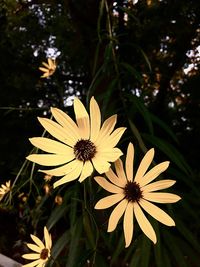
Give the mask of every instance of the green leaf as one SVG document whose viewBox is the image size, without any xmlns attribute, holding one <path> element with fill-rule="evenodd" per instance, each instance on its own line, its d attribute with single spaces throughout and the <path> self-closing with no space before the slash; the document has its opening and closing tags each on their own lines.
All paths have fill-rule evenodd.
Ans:
<svg viewBox="0 0 200 267">
<path fill-rule="evenodd" d="M 64 202 L 62 205 L 58 206 L 55 207 L 50 215 L 50 216 L 47 222 L 47 227 L 49 231 L 66 213 L 69 207 L 69 205 L 66 205 Z"/>
</svg>

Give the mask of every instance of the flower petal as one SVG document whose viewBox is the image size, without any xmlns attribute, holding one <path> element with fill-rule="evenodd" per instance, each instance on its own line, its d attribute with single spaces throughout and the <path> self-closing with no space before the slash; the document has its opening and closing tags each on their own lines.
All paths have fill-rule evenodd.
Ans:
<svg viewBox="0 0 200 267">
<path fill-rule="evenodd" d="M 113 184 L 112 184 L 109 182 L 104 178 L 100 176 L 96 176 L 95 178 L 94 176 L 94 179 L 100 186 L 106 190 L 111 193 L 123 193 L 123 189 Z"/>
<path fill-rule="evenodd" d="M 158 221 L 168 226 L 175 226 L 175 222 L 174 221 L 168 214 L 158 207 L 148 201 L 142 199 L 139 201 L 139 205 L 148 213 Z"/>
<path fill-rule="evenodd" d="M 41 259 L 39 259 L 37 260 L 32 262 L 21 266 L 24 267 L 33 267 L 37 265 L 37 267 L 38 267 L 38 265 L 41 261 Z M 23 255 L 22 256 L 23 258 Z"/>
<path fill-rule="evenodd" d="M 62 184 L 69 182 L 78 178 L 79 177 L 83 167 L 83 163 L 84 162 L 80 161 L 79 166 L 69 173 L 59 180 L 53 184 L 53 188 L 57 188 L 56 187 L 61 185 Z"/>
<path fill-rule="evenodd" d="M 32 244 L 28 243 L 27 246 L 27 247 L 35 252 L 40 253 L 41 252 L 41 248 L 34 244 Z"/>
<path fill-rule="evenodd" d="M 32 154 L 28 156 L 25 158 L 35 163 L 46 166 L 55 166 L 63 164 L 68 162 L 72 160 L 73 159 L 69 156 L 65 155 L 47 154 Z"/>
<path fill-rule="evenodd" d="M 128 183 L 127 182 L 127 179 L 124 171 L 123 164 L 121 160 L 122 159 L 119 159 L 114 163 L 116 171 L 118 177 L 120 177 L 121 181 L 122 179 L 124 184 Z"/>
<path fill-rule="evenodd" d="M 54 176 L 61 176 L 66 175 L 71 172 L 75 169 L 79 167 L 80 165 L 80 161 L 76 160 L 74 160 L 68 163 L 63 166 L 56 168 L 48 170 L 38 170 L 41 172 Z"/>
<path fill-rule="evenodd" d="M 126 208 L 128 203 L 127 199 L 125 199 L 121 201 L 113 210 L 109 218 L 108 226 L 108 230 L 106 231 L 111 232 L 112 232 L 116 227 L 120 219 L 125 211 Z"/>
<path fill-rule="evenodd" d="M 168 188 L 175 184 L 177 182 L 174 180 L 162 180 L 158 181 L 155 182 L 151 183 L 150 183 L 142 187 L 141 188 L 142 191 L 145 192 L 149 192 L 156 191 Z"/>
<path fill-rule="evenodd" d="M 111 135 L 106 138 L 104 138 L 103 142 L 101 139 L 101 143 L 106 147 L 115 147 L 116 145 L 119 141 L 121 137 L 126 129 L 125 127 L 122 127 L 118 128 L 115 130 L 114 131 Z"/>
<path fill-rule="evenodd" d="M 90 117 L 91 127 L 90 140 L 93 142 L 95 142 L 99 134 L 101 123 L 101 115 L 99 107 L 93 96 L 90 101 Z"/>
<path fill-rule="evenodd" d="M 148 192 L 143 194 L 143 198 L 150 201 L 158 203 L 174 203 L 180 200 L 182 198 L 178 196 L 178 195 L 170 193 L 156 192 L 157 193 Z"/>
<path fill-rule="evenodd" d="M 111 195 L 110 195 L 99 200 L 96 204 L 94 208 L 97 209 L 105 209 L 110 207 L 122 200 L 124 198 L 124 194 L 113 194 Z"/>
<path fill-rule="evenodd" d="M 76 118 L 77 123 L 79 128 L 80 134 L 83 139 L 89 139 L 90 135 L 90 125 L 89 116 L 84 106 L 81 101 L 77 98 L 75 96 L 74 101 L 74 110 Z"/>
<path fill-rule="evenodd" d="M 66 129 L 69 133 L 69 134 L 75 143 L 78 139 L 82 138 L 81 137 L 79 133 L 79 129 L 75 122 L 64 112 L 61 110 L 57 108 L 53 108 L 52 106 L 51 111 L 52 113 L 57 122 Z"/>
<path fill-rule="evenodd" d="M 121 150 L 117 148 L 113 148 L 105 150 L 100 150 L 100 152 L 98 148 L 97 148 L 99 156 L 104 158 L 105 159 L 110 162 L 114 162 L 118 159 L 119 159 L 120 156 L 124 154 L 122 152 Z"/>
<path fill-rule="evenodd" d="M 41 248 L 41 250 L 46 247 L 44 245 L 43 243 L 39 238 L 34 235 L 31 235 L 32 240 Z"/>
<path fill-rule="evenodd" d="M 48 231 L 46 225 L 44 228 L 44 234 L 45 246 L 49 251 L 51 249 L 52 243 L 51 236 Z"/>
<path fill-rule="evenodd" d="M 146 153 L 141 162 L 139 166 L 136 174 L 135 177 L 134 181 L 140 183 L 141 179 L 142 178 L 149 167 L 153 159 L 154 155 L 154 150 L 153 148 L 151 149 Z"/>
<path fill-rule="evenodd" d="M 43 62 L 42 61 L 42 65 L 43 65 L 48 69 L 49 69 L 49 65 L 47 63 Z"/>
<path fill-rule="evenodd" d="M 110 117 L 106 120 L 104 122 L 101 128 L 97 139 L 95 143 L 97 144 L 95 145 L 99 145 L 103 144 L 104 138 L 105 138 L 110 135 L 110 134 L 113 130 L 115 126 L 117 118 L 117 115 L 114 115 Z"/>
<path fill-rule="evenodd" d="M 66 129 L 61 126 L 57 123 L 49 119 L 45 118 L 38 118 L 38 119 L 41 124 L 52 136 L 61 141 L 64 143 L 69 144 L 67 145 L 73 146 L 74 144 L 74 139 L 71 135 L 71 134 L 66 131 Z"/>
<path fill-rule="evenodd" d="M 40 70 L 44 72 L 49 72 L 49 69 L 47 68 L 39 67 L 39 71 Z"/>
<path fill-rule="evenodd" d="M 127 151 L 126 161 L 125 165 L 126 169 L 126 176 L 129 181 L 133 181 L 133 170 L 134 154 L 134 147 L 132 143 L 129 143 Z"/>
<path fill-rule="evenodd" d="M 127 182 L 127 181 L 123 179 L 122 178 L 117 176 L 112 170 L 111 167 L 108 172 L 105 173 L 109 180 L 114 184 L 118 186 L 124 188 Z"/>
<path fill-rule="evenodd" d="M 110 163 L 102 158 L 103 157 L 98 156 L 94 156 L 96 157 L 92 158 L 92 162 L 94 166 L 94 167 L 97 171 L 97 172 L 101 174 L 108 171 L 110 167 Z"/>
<path fill-rule="evenodd" d="M 150 170 L 139 180 L 140 186 L 142 186 L 146 185 L 152 181 L 168 168 L 170 162 L 168 161 L 164 161 L 166 162 L 163 162 L 157 165 Z"/>
<path fill-rule="evenodd" d="M 80 178 L 79 177 L 79 182 L 81 182 L 85 180 L 85 179 L 91 175 L 94 169 L 92 163 L 90 161 L 86 161 L 83 166 L 82 172 Z"/>
<path fill-rule="evenodd" d="M 157 238 L 154 230 L 152 226 L 144 214 L 137 202 L 134 202 L 134 211 L 136 219 L 141 229 L 148 238 L 153 241 L 154 245 L 157 241 Z"/>
<path fill-rule="evenodd" d="M 130 245 L 133 235 L 134 224 L 133 219 L 134 210 L 133 209 L 133 203 L 129 202 L 125 211 L 124 218 L 123 226 L 125 239 L 125 245 L 126 243 L 125 247 L 128 247 Z"/>
<path fill-rule="evenodd" d="M 29 141 L 36 147 L 46 152 L 50 153 L 54 153 L 62 155 L 71 155 L 74 157 L 73 149 L 70 147 L 62 143 L 48 138 L 42 137 L 33 137 L 35 138 L 30 138 Z"/>
<path fill-rule="evenodd" d="M 40 254 L 36 253 L 28 253 L 30 254 L 25 254 L 22 256 L 23 258 L 33 260 L 40 259 Z"/>
</svg>

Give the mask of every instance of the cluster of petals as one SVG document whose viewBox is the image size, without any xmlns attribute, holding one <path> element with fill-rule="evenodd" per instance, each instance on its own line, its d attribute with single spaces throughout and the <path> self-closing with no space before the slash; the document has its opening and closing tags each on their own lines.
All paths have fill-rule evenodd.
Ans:
<svg viewBox="0 0 200 267">
<path fill-rule="evenodd" d="M 33 145 L 48 153 L 42 154 L 31 154 L 26 159 L 44 166 L 60 166 L 53 169 L 47 170 L 40 170 L 46 174 L 58 177 L 63 177 L 54 183 L 54 187 L 55 187 L 78 178 L 80 182 L 90 176 L 95 169 L 100 174 L 108 171 L 110 167 L 110 162 L 115 162 L 122 154 L 121 150 L 115 147 L 119 141 L 126 128 L 121 127 L 114 130 L 115 124 L 116 126 L 117 115 L 110 116 L 101 126 L 101 115 L 99 107 L 93 96 L 90 101 L 90 116 L 81 101 L 77 98 L 74 99 L 74 110 L 76 119 L 76 123 L 64 112 L 57 108 L 51 108 L 52 115 L 56 121 L 51 120 L 47 118 L 38 118 L 45 130 L 58 141 L 43 137 L 38 137 L 30 138 L 30 141 Z M 84 142 L 93 149 L 91 156 L 87 160 L 87 149 L 79 147 L 80 142 Z M 91 153 L 90 148 L 88 148 L 88 153 Z M 82 153 L 84 155 L 78 155 Z"/>
<path fill-rule="evenodd" d="M 10 191 L 11 187 L 11 183 L 10 185 L 11 182 L 9 181 L 11 180 L 7 181 L 5 185 L 3 184 L 1 185 L 0 190 L 0 199 L 1 201 L 4 196 L 6 194 Z"/>
<path fill-rule="evenodd" d="M 112 194 L 99 200 L 95 206 L 96 209 L 107 209 L 114 205 L 115 206 L 109 218 L 108 225 L 108 232 L 114 231 L 121 217 L 123 216 L 123 227 L 125 239 L 125 246 L 128 247 L 132 241 L 134 226 L 134 220 L 136 219 L 141 229 L 147 237 L 155 243 L 157 242 L 156 234 L 152 226 L 146 216 L 143 210 L 158 221 L 168 226 L 174 226 L 175 224 L 174 220 L 165 212 L 153 203 L 151 202 L 160 203 L 174 203 L 181 199 L 178 195 L 165 192 L 157 192 L 157 191 L 171 187 L 175 182 L 174 180 L 162 180 L 151 182 L 169 167 L 169 162 L 167 161 L 158 164 L 148 171 L 147 171 L 153 161 L 154 153 L 154 149 L 150 149 L 143 158 L 134 176 L 133 166 L 134 156 L 134 147 L 131 142 L 128 147 L 125 164 L 125 169 L 120 158 L 114 164 L 116 173 L 110 168 L 108 172 L 106 172 L 106 178 L 99 176 L 94 178 L 99 185 Z"/>
<path fill-rule="evenodd" d="M 32 262 L 22 265 L 22 267 L 44 267 L 51 255 L 52 240 L 51 235 L 48 231 L 46 227 L 44 227 L 44 243 L 36 236 L 35 235 L 31 235 L 31 238 L 34 242 L 34 244 L 30 243 L 27 244 L 28 248 L 32 250 L 34 252 L 22 255 L 23 258 L 25 259 L 32 260 Z"/>
<path fill-rule="evenodd" d="M 46 78 L 54 74 L 55 71 L 57 66 L 55 60 L 50 58 L 48 58 L 48 63 L 42 62 L 42 65 L 45 67 L 39 67 L 39 71 L 40 69 L 43 73 L 44 74 L 40 77 L 42 78 Z"/>
</svg>

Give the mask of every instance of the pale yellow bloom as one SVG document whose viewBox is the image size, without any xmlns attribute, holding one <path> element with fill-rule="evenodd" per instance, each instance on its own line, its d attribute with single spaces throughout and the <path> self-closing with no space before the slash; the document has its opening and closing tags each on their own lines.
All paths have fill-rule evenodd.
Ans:
<svg viewBox="0 0 200 267">
<path fill-rule="evenodd" d="M 46 78 L 54 74 L 55 71 L 57 66 L 55 60 L 50 58 L 48 58 L 48 64 L 44 62 L 42 62 L 42 65 L 46 67 L 39 67 L 39 71 L 40 69 L 43 73 L 44 72 L 42 76 L 40 77 L 42 78 Z"/>
<path fill-rule="evenodd" d="M 52 240 L 51 236 L 48 231 L 46 227 L 44 227 L 44 239 L 45 243 L 42 242 L 39 238 L 34 235 L 31 235 L 31 237 L 35 244 L 28 243 L 27 245 L 33 252 L 34 253 L 30 253 L 22 255 L 22 256 L 24 259 L 33 260 L 33 262 L 23 265 L 21 266 L 24 267 L 44 267 L 50 257 L 51 254 Z"/>
<path fill-rule="evenodd" d="M 5 195 L 6 194 L 10 191 L 11 187 L 10 185 L 10 181 L 11 180 L 7 181 L 5 185 L 3 184 L 1 185 L 0 190 L 0 202 L 2 200 Z"/>
<path fill-rule="evenodd" d="M 27 159 L 44 166 L 55 166 L 62 165 L 62 166 L 49 170 L 42 170 L 44 173 L 58 177 L 63 176 L 62 178 L 54 183 L 54 187 L 76 179 L 80 176 L 79 181 L 81 182 L 92 174 L 93 170 L 95 169 L 101 174 L 109 170 L 110 162 L 116 161 L 122 154 L 121 150 L 115 147 L 125 130 L 125 127 L 118 128 L 114 130 L 117 118 L 117 114 L 110 117 L 101 125 L 101 115 L 99 107 L 93 96 L 90 101 L 90 117 L 81 101 L 77 98 L 74 99 L 74 110 L 76 119 L 76 123 L 65 113 L 59 109 L 55 108 L 51 108 L 51 111 L 57 123 L 47 118 L 39 118 L 39 120 L 42 125 L 52 136 L 60 141 L 60 142 L 43 137 L 30 138 L 31 143 L 38 148 L 51 154 L 33 154 L 28 156 Z"/>
<path fill-rule="evenodd" d="M 130 244 L 133 236 L 134 224 L 134 218 L 137 221 L 144 234 L 155 243 L 157 242 L 155 231 L 143 212 L 142 209 L 160 222 L 168 226 L 175 226 L 174 220 L 165 212 L 151 202 L 160 203 L 174 203 L 181 199 L 179 196 L 171 193 L 161 192 L 155 192 L 159 190 L 171 187 L 176 181 L 172 180 L 162 180 L 151 183 L 152 181 L 168 168 L 170 162 L 166 161 L 159 164 L 147 171 L 152 162 L 154 155 L 154 149 L 150 149 L 145 155 L 140 164 L 133 180 L 133 170 L 134 148 L 131 142 L 128 147 L 125 165 L 125 171 L 121 161 L 119 158 L 115 163 L 116 175 L 110 168 L 106 175 L 108 179 L 99 176 L 94 178 L 99 185 L 109 192 L 114 194 L 103 198 L 97 202 L 95 209 L 105 209 L 117 204 L 111 214 L 108 223 L 108 232 L 114 231 L 120 219 L 124 213 L 123 222 L 123 227 L 125 239 L 125 245 L 127 248 Z"/>
</svg>

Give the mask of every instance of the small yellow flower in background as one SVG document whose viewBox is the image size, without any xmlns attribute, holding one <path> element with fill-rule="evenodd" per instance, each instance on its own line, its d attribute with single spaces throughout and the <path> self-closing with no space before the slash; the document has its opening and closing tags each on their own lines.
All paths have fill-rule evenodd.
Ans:
<svg viewBox="0 0 200 267">
<path fill-rule="evenodd" d="M 146 217 L 142 210 L 144 210 L 158 221 L 168 226 L 175 226 L 175 223 L 169 215 L 151 202 L 160 203 L 173 203 L 179 201 L 181 198 L 177 195 L 171 193 L 159 192 L 154 192 L 159 190 L 171 187 L 176 181 L 172 180 L 162 180 L 151 183 L 152 181 L 168 168 L 170 162 L 166 161 L 159 164 L 147 171 L 154 157 L 154 149 L 150 149 L 145 155 L 140 164 L 133 180 L 133 176 L 134 147 L 131 142 L 128 147 L 125 165 L 125 171 L 121 161 L 119 158 L 115 163 L 116 175 L 110 168 L 106 175 L 108 179 L 98 176 L 94 178 L 99 185 L 109 192 L 114 194 L 103 198 L 97 202 L 94 209 L 105 209 L 117 204 L 110 216 L 108 224 L 108 232 L 112 232 L 116 227 L 120 219 L 124 213 L 123 222 L 123 227 L 125 239 L 125 246 L 128 247 L 132 241 L 134 226 L 134 216 L 144 234 L 155 243 L 157 242 L 157 238 L 154 229 Z"/>
<path fill-rule="evenodd" d="M 30 138 L 30 142 L 39 149 L 52 154 L 33 154 L 28 156 L 27 159 L 38 164 L 46 166 L 56 166 L 61 165 L 63 166 L 48 170 L 40 170 L 44 173 L 55 176 L 63 176 L 62 178 L 54 183 L 54 188 L 60 185 L 76 179 L 80 176 L 79 181 L 81 182 L 92 174 L 94 169 L 101 174 L 109 170 L 110 164 L 109 162 L 114 162 L 123 154 L 120 149 L 115 148 L 126 128 L 121 127 L 114 130 L 117 118 L 117 114 L 110 117 L 101 125 L 101 115 L 99 107 L 93 96 L 90 101 L 90 117 L 81 101 L 77 98 L 74 99 L 74 110 L 77 124 L 65 113 L 59 109 L 55 108 L 51 108 L 51 111 L 57 123 L 47 118 L 38 118 L 43 127 L 54 137 L 60 141 L 60 142 L 43 137 L 38 137 Z"/>
<path fill-rule="evenodd" d="M 48 64 L 44 62 L 42 62 L 42 65 L 46 67 L 39 67 L 39 71 L 40 69 L 43 73 L 44 72 L 42 76 L 40 77 L 42 78 L 46 78 L 54 74 L 55 71 L 57 66 L 55 60 L 50 58 L 48 58 Z"/>
<path fill-rule="evenodd" d="M 60 195 L 56 195 L 55 200 L 54 200 L 56 204 L 61 205 L 62 205 L 63 201 L 63 199 Z"/>
<path fill-rule="evenodd" d="M 51 180 L 53 176 L 51 175 L 46 174 L 44 177 L 44 180 L 47 182 L 51 181 Z"/>
<path fill-rule="evenodd" d="M 10 190 L 11 188 L 10 181 L 11 180 L 7 181 L 5 185 L 3 184 L 1 185 L 0 190 L 0 202 L 2 200 L 6 193 L 7 194 Z"/>
<path fill-rule="evenodd" d="M 24 267 L 44 267 L 50 257 L 51 253 L 52 241 L 51 236 L 48 231 L 46 227 L 44 227 L 44 238 L 45 244 L 37 237 L 35 235 L 31 235 L 31 237 L 35 244 L 28 243 L 27 245 L 29 249 L 33 250 L 33 253 L 29 253 L 21 256 L 25 259 L 31 260 L 35 260 L 32 262 L 21 266 Z"/>
</svg>

